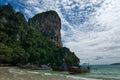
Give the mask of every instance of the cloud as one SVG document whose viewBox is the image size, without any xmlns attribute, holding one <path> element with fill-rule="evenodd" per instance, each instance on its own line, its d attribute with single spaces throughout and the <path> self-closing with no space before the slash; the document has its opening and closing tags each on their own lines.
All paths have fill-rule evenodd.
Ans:
<svg viewBox="0 0 120 80">
<path fill-rule="evenodd" d="M 76 52 L 77 56 L 79 56 L 83 62 L 86 60 L 83 60 L 87 57 L 90 60 L 92 64 L 98 63 L 99 61 L 99 64 L 106 64 L 112 62 L 119 62 L 120 60 L 120 59 L 116 61 L 116 57 L 119 56 L 120 55 L 119 50 L 120 52 L 120 35 L 119 37 L 120 31 L 120 25 L 119 20 L 120 22 L 119 10 L 120 8 L 118 0 L 114 1 L 109 1 L 109 0 L 105 2 L 104 3 L 99 9 L 92 13 L 93 14 L 89 16 L 89 20 L 84 22 L 84 24 L 81 24 L 79 27 L 75 28 L 73 29 L 75 29 L 72 37 L 70 38 L 71 40 L 65 42 L 67 43 L 63 44 L 69 47 L 74 51 Z M 115 56 L 115 57 L 110 59 L 111 58 L 102 58 L 96 61 L 96 56 L 102 56 L 100 57 L 109 56 L 107 57 Z"/>
<path fill-rule="evenodd" d="M 97 60 L 104 59 L 104 58 L 100 56 L 96 56 L 95 60 Z"/>
<path fill-rule="evenodd" d="M 38 13 L 42 13 L 40 12 L 51 10 L 51 9 L 57 11 L 59 15 L 61 18 L 62 24 L 62 28 L 61 32 L 62 36 L 63 46 L 67 46 L 68 47 L 73 51 L 75 52 L 77 56 L 81 59 L 81 63 L 87 62 L 89 60 L 90 63 L 93 64 L 107 64 L 115 62 L 120 62 L 120 60 L 118 57 L 120 54 L 120 35 L 119 37 L 120 31 L 120 7 L 120 2 L 117 0 L 73 0 L 24 0 L 9 0 L 8 2 L 14 3 L 14 5 L 19 6 L 17 9 L 18 11 L 18 9 L 24 13 L 27 18 L 29 18 Z"/>
</svg>

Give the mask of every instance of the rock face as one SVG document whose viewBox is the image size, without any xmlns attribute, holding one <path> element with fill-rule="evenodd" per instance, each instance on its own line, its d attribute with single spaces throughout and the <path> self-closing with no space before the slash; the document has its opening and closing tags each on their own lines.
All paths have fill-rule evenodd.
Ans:
<svg viewBox="0 0 120 80">
<path fill-rule="evenodd" d="M 43 35 L 47 36 L 48 38 L 49 39 L 57 45 L 60 46 L 62 46 L 61 37 L 61 32 L 60 34 L 61 26 L 61 20 L 57 13 L 56 12 L 51 10 L 51 11 L 44 12 L 36 15 L 32 18 L 31 17 L 28 21 L 28 24 L 33 27 L 40 31 Z"/>
</svg>

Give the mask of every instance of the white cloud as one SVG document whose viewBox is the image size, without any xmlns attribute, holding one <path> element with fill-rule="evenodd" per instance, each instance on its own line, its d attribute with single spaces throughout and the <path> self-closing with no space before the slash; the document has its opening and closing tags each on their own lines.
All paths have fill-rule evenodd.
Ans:
<svg viewBox="0 0 120 80">
<path fill-rule="evenodd" d="M 83 27 L 79 27 L 80 29 L 76 28 L 78 29 L 75 30 L 76 34 L 73 34 L 73 37 L 71 37 L 77 40 L 76 44 L 74 41 L 74 43 L 70 42 L 66 42 L 65 45 L 69 47 L 73 50 L 75 50 L 77 55 L 81 58 L 84 58 L 80 56 L 87 56 L 89 57 L 87 58 L 91 60 L 91 63 L 97 63 L 104 64 L 116 61 L 116 58 L 110 58 L 112 59 L 105 58 L 99 60 L 99 61 L 94 60 L 93 57 L 98 56 L 106 56 L 111 57 L 109 56 L 114 56 L 116 57 L 120 55 L 119 50 L 120 52 L 120 35 L 119 37 L 120 31 L 120 13 L 120 5 L 119 7 L 120 2 L 117 0 L 113 1 L 109 1 L 109 0 L 105 2 L 101 8 L 97 10 L 94 14 L 94 16 L 90 16 L 90 18 L 87 24 L 91 24 L 91 27 L 93 27 L 92 32 L 91 30 L 87 32 L 84 30 L 83 33 L 80 30 L 84 28 L 85 27 L 86 27 L 86 24 L 82 24 L 81 26 Z M 85 29 L 86 29 L 89 27 L 87 26 Z M 118 62 L 120 61 L 120 59 L 117 61 Z M 91 57 L 92 59 L 90 59 Z"/>
<path fill-rule="evenodd" d="M 39 5 L 39 1 L 41 0 L 25 0 L 25 3 L 29 5 Z"/>
<path fill-rule="evenodd" d="M 34 14 L 30 11 L 32 10 L 25 9 L 24 12 L 29 16 L 33 16 Z"/>
</svg>

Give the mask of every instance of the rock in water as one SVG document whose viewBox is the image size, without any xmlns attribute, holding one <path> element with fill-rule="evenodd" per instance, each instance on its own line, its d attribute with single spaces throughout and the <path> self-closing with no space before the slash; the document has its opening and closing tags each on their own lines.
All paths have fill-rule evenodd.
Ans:
<svg viewBox="0 0 120 80">
<path fill-rule="evenodd" d="M 61 32 L 60 34 L 61 26 L 61 20 L 57 13 L 57 12 L 51 10 L 51 11 L 44 12 L 36 15 L 28 20 L 28 24 L 33 27 L 40 31 L 43 35 L 47 36 L 48 38 L 49 39 L 55 43 L 56 45 L 61 46 L 62 46 L 61 37 Z"/>
</svg>

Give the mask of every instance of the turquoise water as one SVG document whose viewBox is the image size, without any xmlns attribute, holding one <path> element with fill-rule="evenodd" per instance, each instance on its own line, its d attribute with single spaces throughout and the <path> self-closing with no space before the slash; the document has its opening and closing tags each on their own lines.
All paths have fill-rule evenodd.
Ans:
<svg viewBox="0 0 120 80">
<path fill-rule="evenodd" d="M 91 71 L 89 73 L 85 73 L 79 74 L 71 75 L 67 72 L 60 72 L 48 70 L 43 71 L 43 70 L 35 70 L 38 72 L 39 71 L 39 73 L 47 75 L 48 74 L 55 75 L 59 75 L 66 76 L 68 78 L 72 78 L 74 80 L 120 80 L 120 65 L 101 65 L 97 66 L 91 66 Z"/>
<path fill-rule="evenodd" d="M 70 75 L 69 72 L 61 72 L 49 70 L 31 70 L 15 68 L 10 68 L 9 71 L 15 73 L 19 73 L 17 72 L 21 73 L 28 72 L 26 73 L 36 74 L 37 76 L 37 74 L 41 75 L 45 75 L 52 76 L 53 77 L 57 75 L 58 76 L 62 77 L 66 77 L 66 79 L 64 80 L 120 80 L 120 65 L 103 65 L 105 66 L 101 65 L 103 66 L 91 66 L 91 71 L 88 73 L 84 73 L 80 74 Z M 53 80 L 58 80 L 56 78 Z"/>
<path fill-rule="evenodd" d="M 120 80 L 120 65 L 102 65 L 100 66 L 91 66 L 91 72 L 89 73 L 85 73 L 77 75 L 78 76 L 87 77 L 88 78 L 92 78 L 104 80 Z"/>
<path fill-rule="evenodd" d="M 45 69 L 45 72 L 41 71 L 40 72 L 46 73 L 50 73 L 52 75 L 56 74 L 59 75 L 63 75 L 69 78 L 72 78 L 74 80 L 120 80 L 120 65 L 101 65 L 97 66 L 91 66 L 91 71 L 88 73 L 76 74 L 78 75 L 74 74 L 76 75 L 71 75 L 67 72 L 57 72 L 49 70 L 47 72 Z"/>
</svg>

